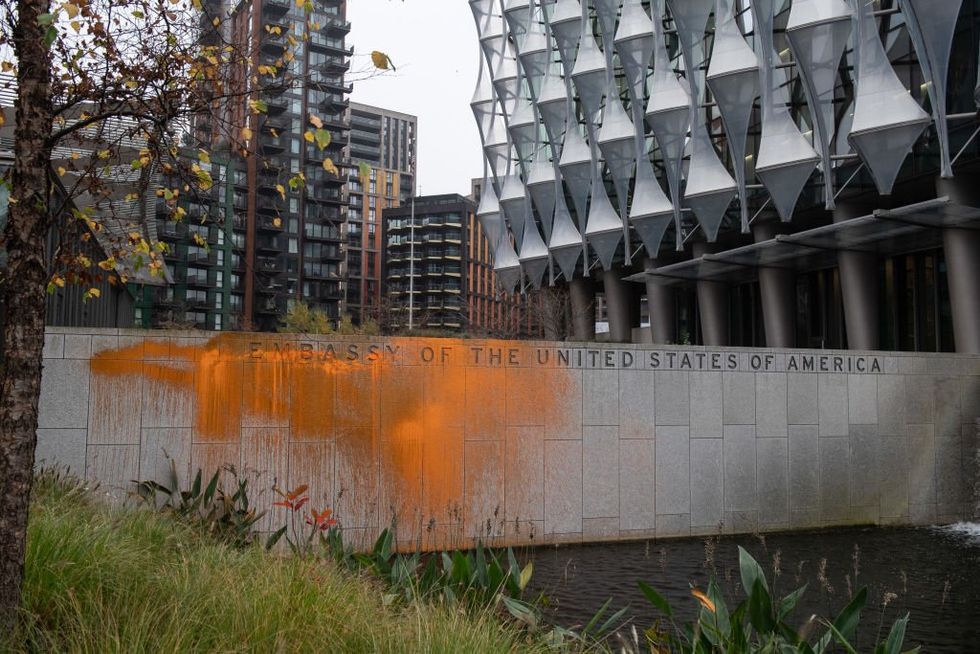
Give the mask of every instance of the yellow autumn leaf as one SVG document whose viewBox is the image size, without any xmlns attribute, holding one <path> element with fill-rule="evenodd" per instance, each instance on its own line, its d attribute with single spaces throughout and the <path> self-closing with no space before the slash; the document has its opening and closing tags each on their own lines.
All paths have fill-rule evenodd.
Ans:
<svg viewBox="0 0 980 654">
<path fill-rule="evenodd" d="M 388 55 L 383 52 L 375 50 L 371 54 L 371 58 L 372 62 L 377 69 L 388 70 L 389 68 L 394 72 L 396 69 Z"/>
<path fill-rule="evenodd" d="M 309 121 L 314 127 L 319 129 L 323 127 L 323 123 L 321 119 L 316 115 L 310 113 Z"/>
<path fill-rule="evenodd" d="M 304 134 L 304 138 L 307 142 L 312 143 L 314 142 L 315 138 L 313 132 L 309 130 L 307 130 Z"/>
<path fill-rule="evenodd" d="M 330 158 L 325 158 L 322 164 L 323 168 L 328 172 L 334 175 L 339 175 L 339 171 L 333 162 Z"/>
<path fill-rule="evenodd" d="M 57 173 L 59 177 L 63 177 L 66 173 L 67 172 L 65 168 L 60 166 L 57 169 Z"/>
<path fill-rule="evenodd" d="M 273 220 L 272 222 L 274 227 L 279 228 L 282 226 L 282 221 L 280 217 L 276 216 Z"/>
<path fill-rule="evenodd" d="M 199 149 L 198 158 L 200 162 L 205 164 L 210 163 L 210 156 L 207 151 L 203 149 Z"/>
<path fill-rule="evenodd" d="M 252 138 L 252 130 L 246 126 L 241 129 L 241 136 L 243 140 L 248 141 Z"/>
<path fill-rule="evenodd" d="M 276 184 L 276 189 L 279 193 L 283 200 L 285 200 L 285 189 L 283 185 L 281 184 Z"/>
<path fill-rule="evenodd" d="M 74 19 L 78 14 L 80 10 L 78 6 L 74 4 L 70 3 L 64 3 L 63 7 L 67 14 L 70 19 Z"/>
<path fill-rule="evenodd" d="M 110 271 L 114 269 L 116 264 L 115 258 L 110 256 L 106 259 L 98 263 L 99 268 L 106 271 Z"/>
</svg>

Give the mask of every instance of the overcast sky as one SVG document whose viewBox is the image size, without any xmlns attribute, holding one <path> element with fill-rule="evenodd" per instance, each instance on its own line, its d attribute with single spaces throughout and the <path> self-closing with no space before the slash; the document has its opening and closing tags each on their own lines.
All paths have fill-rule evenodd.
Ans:
<svg viewBox="0 0 980 654">
<path fill-rule="evenodd" d="M 412 114 L 418 116 L 418 173 L 422 194 L 451 193 L 469 194 L 472 178 L 482 176 L 483 169 L 478 131 L 469 106 L 474 89 L 479 61 L 479 53 L 475 26 L 468 3 L 463 0 L 347 0 L 347 18 L 353 24 L 347 42 L 356 49 L 351 68 L 354 85 L 351 100 Z M 372 49 L 387 52 L 396 67 L 396 72 L 358 82 L 359 73 L 369 66 L 369 56 Z"/>
</svg>

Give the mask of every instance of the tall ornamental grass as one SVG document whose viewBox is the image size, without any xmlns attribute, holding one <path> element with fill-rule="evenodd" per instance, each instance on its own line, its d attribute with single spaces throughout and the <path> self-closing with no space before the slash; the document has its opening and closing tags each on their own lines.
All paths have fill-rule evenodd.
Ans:
<svg viewBox="0 0 980 654">
<path fill-rule="evenodd" d="M 237 548 L 201 534 L 157 512 L 106 507 L 77 483 L 47 472 L 37 478 L 30 522 L 22 616 L 16 632 L 0 643 L 0 650 L 15 652 L 339 652 L 535 652 L 545 648 L 515 627 L 503 623 L 494 615 L 469 612 L 457 608 L 419 603 L 384 606 L 384 592 L 375 580 L 343 571 L 328 561 L 273 555 L 258 547 Z"/>
</svg>

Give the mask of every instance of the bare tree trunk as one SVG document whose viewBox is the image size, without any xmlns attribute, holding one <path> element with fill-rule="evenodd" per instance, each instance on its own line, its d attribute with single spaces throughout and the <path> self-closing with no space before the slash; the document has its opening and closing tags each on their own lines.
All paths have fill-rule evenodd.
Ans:
<svg viewBox="0 0 980 654">
<path fill-rule="evenodd" d="M 48 142 L 52 127 L 52 109 L 50 94 L 50 58 L 45 39 L 46 27 L 39 22 L 39 17 L 50 12 L 50 0 L 18 0 L 14 44 L 18 64 L 17 81 L 15 152 L 9 210 L 3 240 L 9 261 L 1 293 L 6 315 L 4 334 L 0 405 L 0 633 L 9 633 L 15 621 L 21 597 L 28 511 L 34 461 L 44 328 L 46 282 L 45 241 L 50 219 L 48 211 L 50 150 Z"/>
</svg>

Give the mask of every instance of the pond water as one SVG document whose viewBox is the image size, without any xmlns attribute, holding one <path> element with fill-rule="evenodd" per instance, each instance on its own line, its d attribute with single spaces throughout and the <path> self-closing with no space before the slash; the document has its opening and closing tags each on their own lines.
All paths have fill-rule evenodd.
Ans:
<svg viewBox="0 0 980 654">
<path fill-rule="evenodd" d="M 640 633 L 660 615 L 644 598 L 636 583 L 642 579 L 667 597 L 681 620 L 693 619 L 697 606 L 690 594 L 691 584 L 703 590 L 712 574 L 719 580 L 731 610 L 742 597 L 736 545 L 744 546 L 762 565 L 773 587 L 774 569 L 778 569 L 774 587 L 780 597 L 807 583 L 808 588 L 790 623 L 799 628 L 812 613 L 833 617 L 848 602 L 849 592 L 868 586 L 869 602 L 861 615 L 857 641 L 861 651 L 868 651 L 879 631 L 884 639 L 892 622 L 909 612 L 911 616 L 904 650 L 920 644 L 923 652 L 980 652 L 980 524 L 963 524 L 939 528 L 854 528 L 757 536 L 729 536 L 706 539 L 674 539 L 536 548 L 525 554 L 535 562 L 531 591 L 546 593 L 549 620 L 565 626 L 584 625 L 610 597 L 612 610 L 628 606 L 627 615 Z"/>
</svg>

